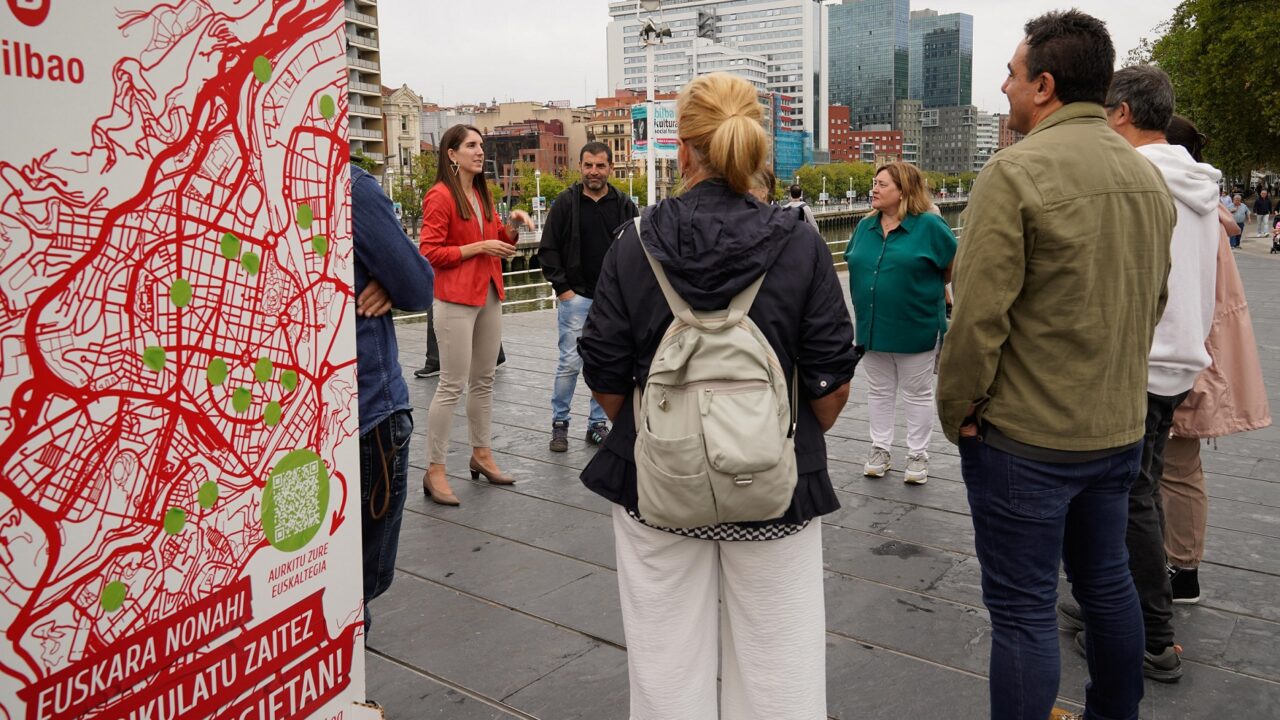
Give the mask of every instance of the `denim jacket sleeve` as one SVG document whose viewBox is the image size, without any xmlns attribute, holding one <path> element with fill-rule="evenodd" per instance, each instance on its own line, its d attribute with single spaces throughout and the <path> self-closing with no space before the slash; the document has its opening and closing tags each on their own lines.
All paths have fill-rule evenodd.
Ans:
<svg viewBox="0 0 1280 720">
<path fill-rule="evenodd" d="M 363 172 L 354 172 L 352 183 L 352 226 L 356 259 L 367 269 L 368 274 L 386 289 L 396 309 L 409 310 L 426 310 L 432 303 L 434 274 L 430 265 L 404 233 L 394 213 L 392 204 L 382 191 L 373 177 Z M 357 292 L 364 288 L 356 287 Z"/>
</svg>

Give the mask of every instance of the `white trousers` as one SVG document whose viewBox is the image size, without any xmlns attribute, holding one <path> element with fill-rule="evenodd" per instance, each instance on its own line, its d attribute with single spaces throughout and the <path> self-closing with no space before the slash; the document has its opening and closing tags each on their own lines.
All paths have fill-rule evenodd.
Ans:
<svg viewBox="0 0 1280 720">
<path fill-rule="evenodd" d="M 825 621 L 822 567 L 821 523 L 815 518 L 803 531 L 782 539 L 765 541 L 708 541 L 680 536 L 641 525 L 616 504 L 613 513 L 621 604 L 628 655 L 631 720 L 825 720 Z M 717 703 L 717 654 L 719 658 L 721 685 Z"/>
<path fill-rule="evenodd" d="M 867 352 L 859 365 L 869 383 L 868 404 L 871 443 L 876 446 L 890 451 L 894 442 L 897 397 L 901 395 L 906 415 L 908 453 L 913 454 L 926 452 L 932 435 L 934 412 L 934 365 L 936 349 L 924 353 L 906 354 L 899 353 Z"/>
</svg>

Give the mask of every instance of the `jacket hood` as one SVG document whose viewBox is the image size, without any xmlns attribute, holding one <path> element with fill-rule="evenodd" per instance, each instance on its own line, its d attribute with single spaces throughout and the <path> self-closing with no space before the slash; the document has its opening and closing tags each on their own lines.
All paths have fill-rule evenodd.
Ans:
<svg viewBox="0 0 1280 720">
<path fill-rule="evenodd" d="M 696 310 L 713 310 L 725 308 L 732 298 L 770 268 L 794 234 L 812 230 L 796 210 L 761 203 L 751 196 L 735 193 L 723 180 L 707 180 L 680 196 L 665 200 L 643 211 L 641 242 L 662 265 L 674 289 Z"/>
<path fill-rule="evenodd" d="M 1214 213 L 1219 202 L 1219 182 L 1222 176 L 1221 172 L 1209 164 L 1195 161 L 1186 149 L 1178 145 L 1158 143 L 1141 146 L 1137 149 L 1161 170 L 1172 196 L 1202 215 Z"/>
</svg>

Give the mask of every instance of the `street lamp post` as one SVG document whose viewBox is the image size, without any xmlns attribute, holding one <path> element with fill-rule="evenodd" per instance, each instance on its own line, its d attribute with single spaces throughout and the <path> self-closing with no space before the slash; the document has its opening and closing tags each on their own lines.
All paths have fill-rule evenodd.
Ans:
<svg viewBox="0 0 1280 720">
<path fill-rule="evenodd" d="M 540 187 L 540 180 L 541 174 L 540 170 L 535 169 L 534 175 L 535 177 L 535 201 L 537 217 L 537 228 L 540 233 L 542 220 L 542 201 Z"/>
<path fill-rule="evenodd" d="M 640 35 L 646 49 L 647 91 L 646 116 L 646 144 L 647 204 L 656 204 L 656 148 L 654 127 L 655 105 L 655 45 L 661 43 L 663 37 L 668 37 L 672 34 L 668 27 L 656 25 L 650 16 L 641 26 Z M 662 0 L 639 0 L 638 4 L 637 19 L 641 8 L 648 13 L 660 12 Z"/>
<path fill-rule="evenodd" d="M 827 178 L 825 174 L 822 177 L 822 184 L 821 199 L 824 206 L 826 205 L 827 197 L 826 184 Z"/>
</svg>

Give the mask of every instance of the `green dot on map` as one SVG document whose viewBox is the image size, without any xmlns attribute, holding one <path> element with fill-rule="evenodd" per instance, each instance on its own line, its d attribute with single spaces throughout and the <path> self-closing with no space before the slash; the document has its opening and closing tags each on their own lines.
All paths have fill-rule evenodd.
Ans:
<svg viewBox="0 0 1280 720">
<path fill-rule="evenodd" d="M 271 377 L 273 369 L 273 365 L 270 359 L 266 357 L 261 357 L 256 362 L 254 368 L 255 379 L 259 382 L 267 382 Z"/>
<path fill-rule="evenodd" d="M 186 512 L 181 508 L 174 507 L 166 511 L 163 522 L 165 532 L 170 535 L 176 535 L 181 532 L 186 522 Z"/>
<path fill-rule="evenodd" d="M 322 256 L 326 255 L 328 250 L 328 241 L 326 236 L 322 235 L 318 235 L 312 238 L 312 246 L 314 251 L 318 254 Z"/>
<path fill-rule="evenodd" d="M 201 507 L 207 510 L 212 508 L 216 502 L 219 496 L 219 487 L 215 482 L 209 481 L 202 484 L 198 490 L 198 502 Z"/>
<path fill-rule="evenodd" d="M 228 368 L 226 362 L 221 358 L 213 358 L 209 363 L 207 369 L 207 378 L 209 383 L 214 386 L 221 385 L 225 380 L 228 374 Z"/>
<path fill-rule="evenodd" d="M 281 378 L 281 383 L 285 390 L 291 392 L 296 389 L 298 381 L 298 376 L 296 371 L 288 370 L 283 372 Z"/>
<path fill-rule="evenodd" d="M 271 470 L 262 494 L 260 521 L 266 539 L 275 548 L 284 552 L 295 552 L 305 547 L 316 535 L 324 523 L 330 500 L 329 478 L 325 462 L 314 452 L 307 449 L 297 449 L 284 456 Z"/>
<path fill-rule="evenodd" d="M 114 612 L 122 606 L 127 594 L 127 586 L 123 583 L 119 581 L 112 581 L 105 586 L 101 594 L 100 601 L 101 607 L 108 612 Z"/>
<path fill-rule="evenodd" d="M 282 409 L 278 402 L 272 401 L 267 404 L 264 412 L 263 421 L 269 427 L 277 425 L 280 421 L 282 416 Z"/>
<path fill-rule="evenodd" d="M 260 264 L 260 258 L 256 253 L 250 252 L 245 252 L 240 259 L 241 263 L 246 272 L 250 275 L 255 275 L 259 272 Z"/>
<path fill-rule="evenodd" d="M 171 301 L 176 307 L 181 308 L 185 307 L 191 301 L 193 292 L 191 285 L 186 279 L 178 278 L 172 285 L 169 290 L 169 294 Z"/>
<path fill-rule="evenodd" d="M 336 113 L 336 104 L 332 96 L 327 94 L 322 96 L 319 102 L 319 109 L 322 116 L 326 119 L 332 119 Z"/>
<path fill-rule="evenodd" d="M 313 213 L 309 204 L 304 203 L 297 206 L 296 220 L 299 227 L 303 229 L 309 229 L 313 221 Z"/>
<path fill-rule="evenodd" d="M 263 56 L 257 56 L 253 62 L 253 71 L 255 76 L 259 82 L 264 83 L 268 82 L 272 75 L 272 64 L 268 59 Z"/>
<path fill-rule="evenodd" d="M 166 354 L 164 348 L 155 346 L 145 347 L 142 357 L 144 365 L 148 368 L 156 372 L 160 372 L 164 369 L 166 361 Z"/>
<path fill-rule="evenodd" d="M 239 387 L 232 393 L 232 406 L 236 413 L 242 414 L 248 410 L 252 400 L 252 393 L 250 389 L 245 387 Z"/>
<path fill-rule="evenodd" d="M 240 239 L 235 235 L 231 233 L 225 233 L 222 238 L 220 246 L 222 255 L 229 260 L 233 260 L 239 257 L 241 244 Z"/>
</svg>

